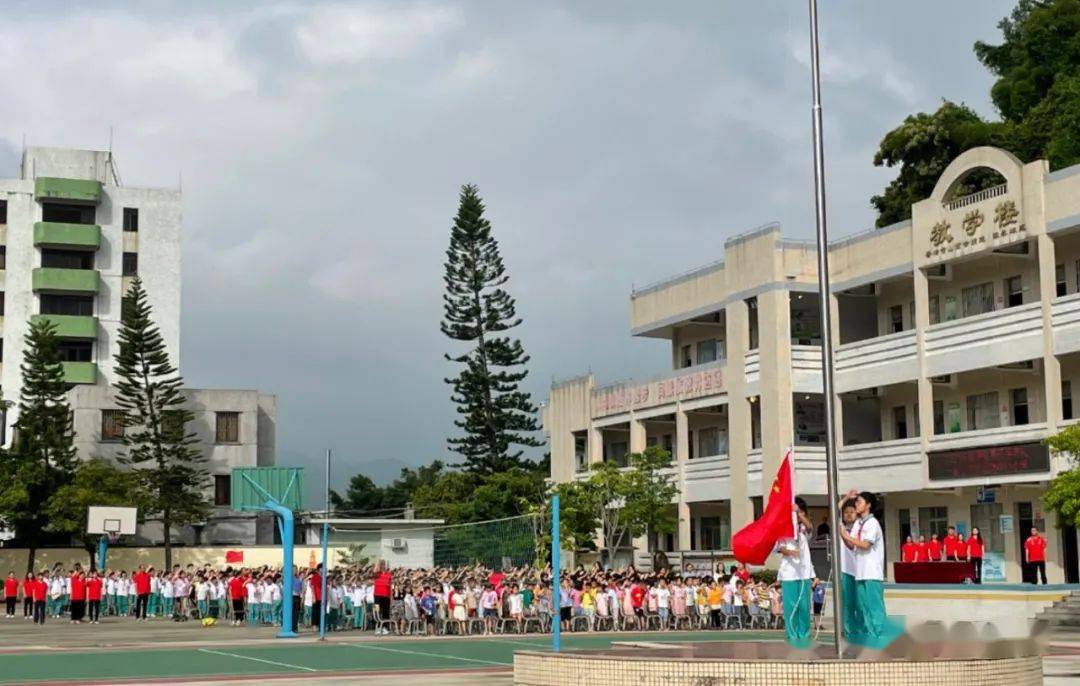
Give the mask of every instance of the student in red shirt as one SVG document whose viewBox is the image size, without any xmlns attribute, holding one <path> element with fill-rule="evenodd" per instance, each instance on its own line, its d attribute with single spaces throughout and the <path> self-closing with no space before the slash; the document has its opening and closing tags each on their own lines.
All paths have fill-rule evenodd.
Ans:
<svg viewBox="0 0 1080 686">
<path fill-rule="evenodd" d="M 632 586 L 631 593 L 631 603 L 636 619 L 636 623 L 639 629 L 644 628 L 645 616 L 644 600 L 647 593 L 643 583 L 636 583 Z"/>
<path fill-rule="evenodd" d="M 71 583 L 70 604 L 70 617 L 71 623 L 81 623 L 85 616 L 87 595 L 86 594 L 86 581 L 80 568 L 77 566 L 70 578 Z"/>
<path fill-rule="evenodd" d="M 138 571 L 132 574 L 131 579 L 135 587 L 136 601 L 136 612 L 135 610 L 136 621 L 147 621 L 147 610 L 151 585 L 150 576 L 145 569 L 143 565 L 139 565 Z"/>
<path fill-rule="evenodd" d="M 9 571 L 9 574 L 4 583 L 4 592 L 7 618 L 14 618 L 18 592 L 19 583 L 13 571 Z"/>
<path fill-rule="evenodd" d="M 237 573 L 230 578 L 228 582 L 228 590 L 232 605 L 233 615 L 232 626 L 239 626 L 243 623 L 245 607 L 244 606 L 246 580 L 241 573 Z"/>
<path fill-rule="evenodd" d="M 924 562 L 929 561 L 929 547 L 923 535 L 920 535 L 916 545 L 917 553 L 917 559 Z"/>
<path fill-rule="evenodd" d="M 908 563 L 919 561 L 918 546 L 914 542 L 912 536 L 908 535 L 905 542 L 902 546 L 901 550 L 902 562 Z"/>
<path fill-rule="evenodd" d="M 931 535 L 931 540 L 928 545 L 929 559 L 931 561 L 940 561 L 942 558 L 942 544 L 938 539 L 936 533 Z"/>
<path fill-rule="evenodd" d="M 46 600 L 48 592 L 48 583 L 42 579 L 36 578 L 33 574 L 29 574 L 24 587 L 29 584 L 31 596 L 33 600 L 33 620 L 35 624 L 44 625 L 46 618 Z"/>
<path fill-rule="evenodd" d="M 93 624 L 99 624 L 103 582 L 96 571 L 92 571 L 89 577 L 86 581 L 86 592 L 89 614 L 89 622 Z"/>
<path fill-rule="evenodd" d="M 1031 577 L 1031 583 L 1038 584 L 1038 579 L 1036 572 L 1040 573 L 1043 586 L 1047 584 L 1046 570 L 1045 565 L 1045 551 L 1047 544 L 1046 539 L 1042 537 L 1036 527 L 1032 527 L 1030 537 L 1024 541 L 1024 545 L 1026 562 L 1029 566 Z"/>
<path fill-rule="evenodd" d="M 955 527 L 949 526 L 947 534 L 943 542 L 945 559 L 948 561 L 959 561 L 959 541 L 957 536 Z"/>
<path fill-rule="evenodd" d="M 25 575 L 21 584 L 24 603 L 24 618 L 28 619 L 33 616 L 33 589 L 35 581 L 35 577 L 31 572 Z"/>
<path fill-rule="evenodd" d="M 974 583 L 981 584 L 982 565 L 984 552 L 984 542 L 978 527 L 973 527 L 969 538 L 967 542 L 967 559 L 972 562 L 974 567 Z"/>
</svg>

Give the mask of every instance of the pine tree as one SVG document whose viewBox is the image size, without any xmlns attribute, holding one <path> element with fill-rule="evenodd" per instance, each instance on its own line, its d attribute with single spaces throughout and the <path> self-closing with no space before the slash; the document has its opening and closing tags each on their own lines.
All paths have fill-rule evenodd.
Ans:
<svg viewBox="0 0 1080 686">
<path fill-rule="evenodd" d="M 183 379 L 170 362 L 163 338 L 152 320 L 152 311 L 140 279 L 135 277 L 127 297 L 128 302 L 122 313 L 122 324 L 119 336 L 119 350 L 115 358 L 118 390 L 117 402 L 122 411 L 124 453 L 121 461 L 139 468 L 147 493 L 147 515 L 161 515 L 166 569 L 172 566 L 171 527 L 203 520 L 209 512 L 207 494 L 208 474 L 203 465 L 205 457 L 196 446 L 196 436 L 188 431 L 188 424 L 194 418 L 181 393 Z"/>
<path fill-rule="evenodd" d="M 452 339 L 472 344 L 472 349 L 459 356 L 446 355 L 447 359 L 465 366 L 455 378 L 445 380 L 453 389 L 452 398 L 461 417 L 455 424 L 465 436 L 448 438 L 450 448 L 464 457 L 467 470 L 485 476 L 523 464 L 522 450 L 511 451 L 514 446 L 537 447 L 541 443 L 529 433 L 539 430 L 535 408 L 528 393 L 519 390 L 518 386 L 527 376 L 526 364 L 529 360 L 519 340 L 503 335 L 522 321 L 516 316 L 515 301 L 503 288 L 508 279 L 490 224 L 483 216 L 484 206 L 475 186 L 465 185 L 461 191 L 459 209 L 453 225 L 445 266 L 444 320 L 441 324 L 442 332 Z"/>
<path fill-rule="evenodd" d="M 25 355 L 21 366 L 22 382 L 19 404 L 19 416 L 16 422 L 12 446 L 1 458 L 0 510 L 7 525 L 15 529 L 16 535 L 29 549 L 27 572 L 33 571 L 37 549 L 46 537 L 49 522 L 44 507 L 54 492 L 71 482 L 76 464 L 74 441 L 73 415 L 66 397 L 67 389 L 57 343 L 55 325 L 47 321 L 32 321 L 25 339 Z"/>
</svg>

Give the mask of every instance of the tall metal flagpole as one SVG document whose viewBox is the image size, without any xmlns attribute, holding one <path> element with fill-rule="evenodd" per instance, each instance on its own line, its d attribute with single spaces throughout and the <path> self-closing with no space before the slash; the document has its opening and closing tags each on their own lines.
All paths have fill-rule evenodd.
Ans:
<svg viewBox="0 0 1080 686">
<path fill-rule="evenodd" d="M 833 355 L 831 305 L 831 293 L 829 283 L 828 250 L 825 189 L 819 54 L 817 0 L 809 0 L 812 84 L 812 111 L 817 247 L 817 261 L 820 302 L 820 317 L 822 324 L 822 362 L 826 433 L 827 489 L 831 528 L 831 587 L 833 599 L 834 647 L 838 658 L 842 656 L 843 633 L 839 567 L 841 551 L 841 540 L 835 528 L 842 525 L 838 516 L 838 477 L 834 414 L 833 377 Z"/>
<path fill-rule="evenodd" d="M 324 522 L 322 532 L 322 560 L 321 593 L 319 624 L 319 640 L 325 640 L 326 628 L 326 617 L 329 568 L 328 561 L 328 548 L 330 505 L 330 478 L 331 452 L 328 448 L 326 455 L 325 473 L 326 478 Z"/>
</svg>

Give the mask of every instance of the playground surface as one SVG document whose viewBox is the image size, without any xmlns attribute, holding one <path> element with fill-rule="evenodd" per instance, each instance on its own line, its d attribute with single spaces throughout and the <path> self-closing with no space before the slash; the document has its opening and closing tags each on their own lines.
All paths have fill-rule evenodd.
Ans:
<svg viewBox="0 0 1080 686">
<path fill-rule="evenodd" d="M 550 650 L 550 635 L 443 637 L 379 637 L 355 633 L 330 634 L 323 643 L 308 633 L 297 639 L 275 640 L 271 629 L 204 628 L 191 624 L 179 626 L 170 622 L 108 622 L 95 626 L 54 623 L 41 628 L 19 619 L 0 621 L 0 684 L 238 683 L 248 681 L 273 681 L 275 685 L 292 683 L 317 684 L 353 683 L 377 679 L 380 684 L 414 683 L 421 676 L 426 684 L 509 684 L 514 650 Z M 673 632 L 573 634 L 563 636 L 564 649 L 604 649 L 616 641 L 681 642 L 748 640 L 782 640 L 782 632 L 768 631 Z"/>
</svg>

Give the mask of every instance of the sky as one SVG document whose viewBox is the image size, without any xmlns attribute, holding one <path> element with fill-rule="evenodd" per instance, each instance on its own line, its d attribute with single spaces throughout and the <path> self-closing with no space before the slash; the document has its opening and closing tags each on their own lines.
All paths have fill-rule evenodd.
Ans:
<svg viewBox="0 0 1080 686">
<path fill-rule="evenodd" d="M 724 238 L 776 220 L 787 237 L 811 237 L 813 230 L 808 23 L 805 1 L 730 2 L 726 0 L 485 2 L 218 2 L 63 3 L 7 1 L 0 31 L 0 93 L 0 167 L 15 176 L 22 144 L 107 149 L 110 140 L 125 185 L 183 187 L 183 295 L 181 370 L 189 387 L 255 388 L 278 395 L 277 462 L 308 467 L 312 493 L 321 482 L 323 452 L 333 449 L 335 488 L 359 471 L 385 482 L 402 466 L 454 459 L 445 446 L 455 415 L 444 378 L 456 372 L 443 355 L 461 349 L 439 333 L 444 254 L 461 184 L 476 183 L 487 205 L 523 323 L 516 331 L 532 359 L 526 389 L 542 402 L 553 379 L 592 371 L 599 383 L 662 372 L 671 360 L 665 342 L 629 336 L 630 289 L 723 257 Z M 999 42 L 997 24 L 1015 2 L 996 0 L 879 2 L 824 0 L 820 20 L 830 236 L 843 236 L 873 226 L 869 201 L 896 173 L 871 164 L 879 139 L 909 113 L 935 109 L 946 96 L 993 117 L 988 92 L 992 79 L 970 49 L 976 40 Z"/>
</svg>

